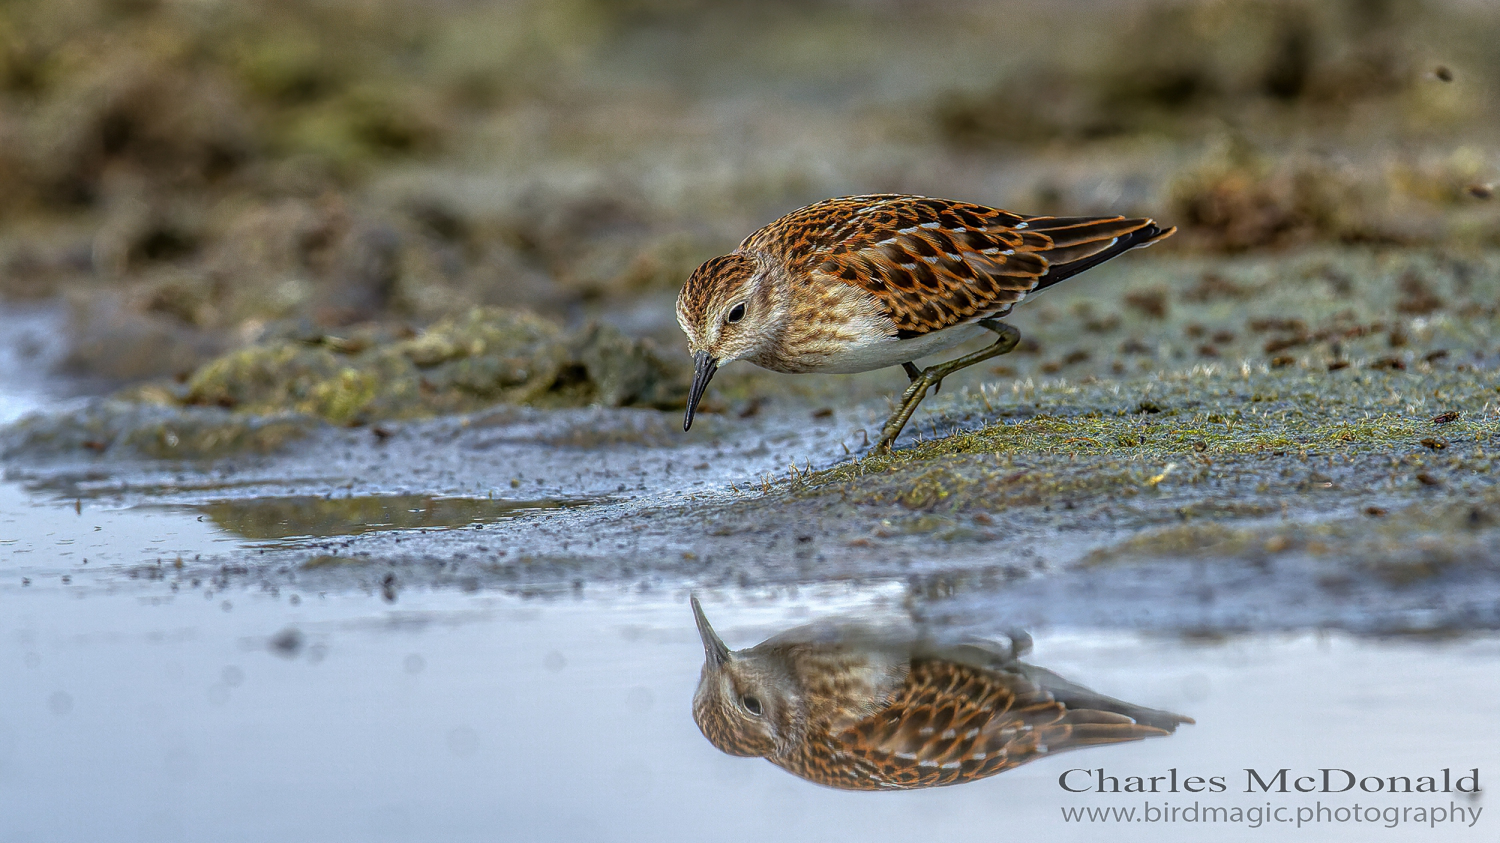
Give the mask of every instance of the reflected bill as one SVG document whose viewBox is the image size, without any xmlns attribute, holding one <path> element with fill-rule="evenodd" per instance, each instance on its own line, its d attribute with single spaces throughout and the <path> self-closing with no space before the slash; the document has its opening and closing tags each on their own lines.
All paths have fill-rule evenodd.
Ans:
<svg viewBox="0 0 1500 843">
<path fill-rule="evenodd" d="M 1009 646 L 974 639 L 941 643 L 906 627 L 827 621 L 791 629 L 750 648 L 732 652 L 714 631 L 695 596 L 692 605 L 706 658 L 693 703 L 694 719 L 709 742 L 728 755 L 764 758 L 798 776 L 821 785 L 850 790 L 910 789 L 958 784 L 991 776 L 1040 757 L 1072 749 L 1169 735 L 1192 718 L 1122 702 L 1079 686 L 1050 671 L 1018 660 L 1028 639 L 1015 636 Z"/>
</svg>

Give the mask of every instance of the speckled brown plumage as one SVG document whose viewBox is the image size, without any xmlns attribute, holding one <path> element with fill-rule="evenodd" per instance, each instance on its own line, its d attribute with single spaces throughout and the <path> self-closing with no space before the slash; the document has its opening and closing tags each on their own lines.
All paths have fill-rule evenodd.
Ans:
<svg viewBox="0 0 1500 843">
<path fill-rule="evenodd" d="M 1071 749 L 1168 735 L 1189 718 L 1149 709 L 1099 695 L 992 647 L 971 643 L 941 647 L 908 634 L 855 625 L 802 627 L 745 650 L 731 653 L 715 635 L 695 598 L 693 605 L 707 657 L 693 709 L 696 722 L 709 741 L 727 754 L 765 758 L 802 778 L 831 787 L 859 790 L 907 789 L 957 784 L 994 775 L 1042 756 Z"/>
<path fill-rule="evenodd" d="M 985 315 L 1002 315 L 1029 293 L 1054 284 L 1132 248 L 1169 236 L 1175 229 L 1162 229 L 1146 218 L 1026 216 L 971 203 L 907 195 L 885 194 L 831 198 L 789 213 L 745 238 L 734 254 L 707 261 L 688 281 L 681 294 L 690 309 L 707 299 L 715 279 L 752 268 L 748 255 L 766 256 L 780 263 L 795 282 L 815 285 L 839 283 L 868 292 L 880 302 L 896 333 L 904 338 L 936 331 Z"/>
<path fill-rule="evenodd" d="M 1149 245 L 1174 233 L 1145 218 L 1026 216 L 971 203 L 909 195 L 883 194 L 830 199 L 796 210 L 748 236 L 734 253 L 705 262 L 687 280 L 677 300 L 677 314 L 697 366 L 685 427 L 690 427 L 695 407 L 714 371 L 728 362 L 743 359 L 774 371 L 851 373 L 901 364 L 916 381 L 912 360 L 953 347 L 986 332 L 1014 334 L 995 323 L 1025 297 L 1134 248 Z M 930 371 L 928 383 L 909 392 L 882 441 L 892 440 L 926 390 L 947 374 L 1013 348 L 1018 333 L 983 354 Z"/>
<path fill-rule="evenodd" d="M 785 261 L 793 277 L 830 278 L 868 291 L 880 301 L 900 336 L 911 337 L 943 329 L 983 315 L 1001 315 L 1029 294 L 1164 233 L 1150 220 L 1119 217 L 1028 217 L 970 203 L 903 195 L 875 195 L 831 199 L 794 211 L 748 237 L 738 251 L 771 254 Z"/>
</svg>

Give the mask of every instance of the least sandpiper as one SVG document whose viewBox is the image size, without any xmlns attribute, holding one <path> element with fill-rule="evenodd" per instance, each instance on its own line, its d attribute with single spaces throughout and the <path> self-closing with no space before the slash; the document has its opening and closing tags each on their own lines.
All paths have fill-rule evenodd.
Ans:
<svg viewBox="0 0 1500 843">
<path fill-rule="evenodd" d="M 677 319 L 687 336 L 696 367 L 683 428 L 689 429 L 709 379 L 726 363 L 742 359 L 774 371 L 790 373 L 854 373 L 900 364 L 911 381 L 899 407 L 885 424 L 875 450 L 888 450 L 922 399 L 948 375 L 1014 349 L 1021 334 L 998 320 L 1026 297 L 1132 249 L 1156 242 L 1175 232 L 1146 218 L 1026 216 L 970 203 L 908 195 L 885 194 L 830 199 L 796 210 L 750 235 L 735 252 L 705 262 L 689 277 L 677 300 Z M 953 347 L 991 331 L 1000 336 L 992 346 L 945 363 L 918 370 L 912 361 Z"/>
<path fill-rule="evenodd" d="M 692 706 L 695 720 L 708 741 L 728 755 L 765 758 L 797 776 L 831 787 L 855 790 L 905 789 L 958 784 L 997 774 L 1043 756 L 1071 749 L 1167 735 L 1192 718 L 1114 700 L 1072 683 L 1050 671 L 1019 661 L 1014 643 L 1006 649 L 976 640 L 939 644 L 903 629 L 859 624 L 817 624 L 790 630 L 746 650 L 730 651 L 710 625 L 696 597 L 691 602 L 706 658 Z"/>
</svg>

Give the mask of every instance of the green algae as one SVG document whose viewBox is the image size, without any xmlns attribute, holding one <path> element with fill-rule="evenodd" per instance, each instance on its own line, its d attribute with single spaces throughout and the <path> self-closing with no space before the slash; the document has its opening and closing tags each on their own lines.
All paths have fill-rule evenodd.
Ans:
<svg viewBox="0 0 1500 843">
<path fill-rule="evenodd" d="M 379 326 L 362 326 L 332 334 L 296 325 L 279 329 L 262 341 L 211 360 L 176 383 L 152 383 L 127 389 L 75 413 L 29 418 L 11 426 L 0 439 L 0 455 L 42 458 L 68 453 L 192 460 L 277 451 L 325 423 L 343 426 L 373 425 L 377 438 L 389 435 L 378 423 L 477 412 L 488 408 L 524 405 L 543 408 L 594 407 L 640 407 L 678 410 L 685 402 L 687 374 L 680 362 L 661 356 L 650 341 L 629 338 L 608 325 L 589 325 L 574 333 L 526 312 L 492 308 L 474 308 L 417 333 L 401 333 Z M 592 433 L 584 423 L 554 431 L 556 445 L 582 448 L 629 442 L 671 444 L 667 428 L 644 419 L 608 424 L 595 420 Z"/>
<path fill-rule="evenodd" d="M 181 390 L 157 391 L 146 396 L 187 405 L 218 406 L 244 413 L 259 414 L 289 410 L 341 425 L 473 411 L 497 403 L 551 406 L 681 406 L 684 392 L 679 371 L 661 358 L 648 342 L 629 339 L 607 326 L 593 326 L 570 336 L 554 323 L 525 313 L 492 308 L 474 308 L 457 317 L 441 321 L 413 337 L 388 342 L 352 343 L 336 338 L 278 339 L 227 354 L 192 373 Z"/>
<path fill-rule="evenodd" d="M 1469 513 L 1485 513 L 1500 481 L 1499 268 L 1493 254 L 1441 255 L 1417 251 L 1345 251 L 1201 262 L 1188 261 L 1122 265 L 1111 278 L 1042 300 L 1011 319 L 1032 340 L 1031 353 L 1009 355 L 998 370 L 957 376 L 957 388 L 925 403 L 897 451 L 852 459 L 821 470 L 798 470 L 730 508 L 747 521 L 789 508 L 810 514 L 856 547 L 915 542 L 974 548 L 1002 539 L 1032 548 L 1069 535 L 1093 535 L 1096 560 L 1329 558 L 1369 564 L 1349 576 L 1391 583 L 1442 576 L 1444 559 L 1486 558 L 1489 528 L 1469 529 Z"/>
<path fill-rule="evenodd" d="M 1496 435 L 1500 393 L 1493 370 L 1500 345 L 1500 264 L 1488 253 L 1458 258 L 1419 251 L 1361 253 L 1347 250 L 1277 258 L 1122 265 L 1106 289 L 1079 283 L 1072 302 L 1043 299 L 1012 319 L 1036 345 L 1032 354 L 1005 357 L 1005 373 L 943 402 L 928 400 L 913 425 L 932 428 L 934 413 L 989 419 L 987 425 L 948 436 L 922 436 L 915 445 L 834 468 L 826 477 L 835 481 L 896 470 L 943 457 L 986 454 L 1108 458 L 1153 463 L 1179 458 L 1261 454 L 1345 453 L 1411 448 L 1440 432 L 1457 440 L 1478 441 Z M 1153 312 L 1128 305 L 1148 288 L 1170 303 Z M 1063 376 L 1048 376 L 1058 355 L 1080 357 Z M 1107 349 L 1104 355 L 1076 355 L 1066 350 L 1081 343 Z"/>
<path fill-rule="evenodd" d="M 1493 488 L 1465 500 L 1414 503 L 1393 511 L 1373 507 L 1359 513 L 1312 522 L 1260 523 L 1240 526 L 1228 523 L 1181 524 L 1145 531 L 1087 554 L 1080 564 L 1095 566 L 1145 559 L 1209 557 L 1222 560 L 1335 559 L 1352 562 L 1343 572 L 1325 577 L 1322 586 L 1333 591 L 1365 574 L 1394 587 L 1410 586 L 1438 578 L 1467 565 L 1485 563 L 1500 537 L 1500 494 Z"/>
<path fill-rule="evenodd" d="M 67 415 L 26 417 L 5 429 L 0 437 L 0 455 L 7 459 L 41 459 L 64 454 L 171 460 L 205 460 L 245 454 L 266 454 L 279 451 L 306 437 L 318 427 L 318 422 L 308 416 L 280 411 L 261 415 L 235 415 L 216 408 L 173 408 L 108 400 Z"/>
<path fill-rule="evenodd" d="M 1041 402 L 1054 397 L 1057 405 L 1076 407 L 1105 406 L 1109 411 L 1085 409 L 1069 415 L 1045 414 L 1011 420 L 1002 418 L 979 429 L 922 441 L 889 454 L 873 455 L 814 476 L 808 483 L 844 483 L 860 478 L 909 471 L 921 478 L 925 465 L 944 459 L 994 460 L 1021 456 L 1072 459 L 1086 458 L 1159 467 L 1175 461 L 1254 455 L 1304 457 L 1310 454 L 1358 454 L 1416 451 L 1438 432 L 1452 442 L 1487 442 L 1500 435 L 1497 394 L 1488 379 L 1461 372 L 1432 372 L 1413 385 L 1411 376 L 1382 374 L 1317 389 L 1327 376 L 1297 374 L 1267 368 L 1249 377 L 1240 373 L 1202 372 L 1184 377 L 1163 377 L 1084 387 L 1058 383 L 1037 388 L 1032 394 Z M 1404 393 L 1415 385 L 1417 391 L 1442 395 L 1445 406 L 1479 408 L 1443 424 L 1434 423 L 1430 408 L 1414 413 Z M 1134 412 L 1118 395 L 1149 392 L 1161 410 L 1151 413 Z M 1402 411 L 1385 409 L 1392 403 L 1406 406 Z"/>
<path fill-rule="evenodd" d="M 584 500 L 517 500 L 455 497 L 426 494 L 400 494 L 392 495 L 357 495 L 334 497 L 306 495 L 226 499 L 195 507 L 218 526 L 242 537 L 280 547 L 295 547 L 321 538 L 356 535 L 381 530 L 418 530 L 447 529 L 498 522 L 534 511 L 575 506 L 591 502 Z"/>
</svg>

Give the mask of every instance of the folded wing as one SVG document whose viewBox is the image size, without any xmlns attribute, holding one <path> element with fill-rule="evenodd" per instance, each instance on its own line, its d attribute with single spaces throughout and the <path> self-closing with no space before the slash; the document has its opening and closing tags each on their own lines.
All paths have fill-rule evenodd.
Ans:
<svg viewBox="0 0 1500 843">
<path fill-rule="evenodd" d="M 1035 681 L 1022 664 L 1007 670 L 985 669 L 945 660 L 921 659 L 913 661 L 908 679 L 887 706 L 843 731 L 836 739 L 840 761 L 824 768 L 833 774 L 825 784 L 852 789 L 899 789 L 948 785 L 990 776 L 1044 755 L 1079 747 L 1130 741 L 1170 734 L 1179 722 L 1191 722 L 1188 718 L 1129 705 L 1066 683 L 1066 692 L 1056 695 Z M 1070 697 L 1077 692 L 1084 701 L 1104 706 L 1100 708 L 1075 707 L 1059 697 Z"/>
<path fill-rule="evenodd" d="M 1146 218 L 1025 216 L 970 203 L 905 195 L 872 195 L 826 200 L 793 213 L 750 236 L 740 249 L 778 252 L 797 278 L 818 275 L 869 291 L 881 302 L 901 338 L 918 336 L 987 316 L 1002 315 L 1026 296 L 1130 250 L 1169 236 L 1175 229 L 1162 229 Z"/>
</svg>

